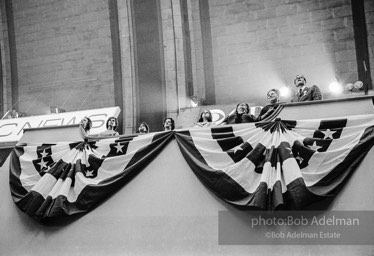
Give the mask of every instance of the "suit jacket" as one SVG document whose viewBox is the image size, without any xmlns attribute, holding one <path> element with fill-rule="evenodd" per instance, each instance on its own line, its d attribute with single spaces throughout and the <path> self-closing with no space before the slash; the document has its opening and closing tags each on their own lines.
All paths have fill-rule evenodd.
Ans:
<svg viewBox="0 0 374 256">
<path fill-rule="evenodd" d="M 300 92 L 297 93 L 296 98 L 294 101 L 295 102 L 301 102 L 308 101 L 321 100 L 322 98 L 321 92 L 318 86 L 316 85 L 311 86 L 313 87 L 305 87 L 300 94 Z"/>
<path fill-rule="evenodd" d="M 260 121 L 265 118 L 271 115 L 278 106 L 279 106 L 279 102 L 278 102 L 274 104 L 269 104 L 263 107 L 260 112 L 256 120 L 256 121 Z M 263 116 L 269 109 L 273 108 L 271 109 L 273 109 L 267 116 Z"/>
</svg>

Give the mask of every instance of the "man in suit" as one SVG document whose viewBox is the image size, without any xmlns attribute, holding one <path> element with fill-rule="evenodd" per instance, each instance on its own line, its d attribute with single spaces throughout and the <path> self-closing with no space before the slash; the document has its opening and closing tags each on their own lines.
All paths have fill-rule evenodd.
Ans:
<svg viewBox="0 0 374 256">
<path fill-rule="evenodd" d="M 311 86 L 313 87 L 307 87 L 306 84 L 306 80 L 304 76 L 302 75 L 297 75 L 294 81 L 294 83 L 298 91 L 296 96 L 294 100 L 291 101 L 294 102 L 301 102 L 308 101 L 321 100 L 322 98 L 321 92 L 318 86 L 316 85 Z"/>
<path fill-rule="evenodd" d="M 263 107 L 256 120 L 256 121 L 260 121 L 269 116 L 270 116 L 279 105 L 280 99 L 280 92 L 279 90 L 274 88 L 274 89 L 269 90 L 267 93 L 267 98 L 269 102 L 269 104 Z"/>
</svg>

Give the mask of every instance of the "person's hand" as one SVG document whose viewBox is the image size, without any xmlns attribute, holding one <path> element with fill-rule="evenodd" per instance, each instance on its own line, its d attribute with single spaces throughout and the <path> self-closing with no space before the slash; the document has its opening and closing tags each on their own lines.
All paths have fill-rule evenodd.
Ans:
<svg viewBox="0 0 374 256">
<path fill-rule="evenodd" d="M 264 113 L 261 117 L 261 119 L 268 117 L 274 110 L 274 107 L 270 107 L 267 111 L 267 112 Z"/>
</svg>

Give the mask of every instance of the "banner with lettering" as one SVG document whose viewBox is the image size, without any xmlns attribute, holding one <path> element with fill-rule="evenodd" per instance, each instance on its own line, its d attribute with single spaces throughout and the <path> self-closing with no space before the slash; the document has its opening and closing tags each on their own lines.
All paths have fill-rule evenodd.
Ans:
<svg viewBox="0 0 374 256">
<path fill-rule="evenodd" d="M 10 142 L 19 141 L 23 134 L 23 129 L 28 128 L 35 128 L 70 125 L 75 124 L 79 124 L 83 117 L 89 117 L 92 121 L 92 127 L 89 133 L 97 134 L 106 130 L 106 122 L 109 117 L 118 117 L 120 111 L 120 107 L 113 107 L 109 108 L 94 109 L 54 114 L 35 116 L 18 118 L 10 119 L 4 119 L 0 120 L 0 142 Z"/>
</svg>

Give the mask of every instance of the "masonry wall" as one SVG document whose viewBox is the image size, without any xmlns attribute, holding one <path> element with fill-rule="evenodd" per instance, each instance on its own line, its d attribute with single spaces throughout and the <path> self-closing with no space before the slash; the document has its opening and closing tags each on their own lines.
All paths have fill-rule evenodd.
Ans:
<svg viewBox="0 0 374 256">
<path fill-rule="evenodd" d="M 357 78 L 357 73 L 351 5 L 350 0 L 328 1 L 304 0 L 282 0 L 278 1 L 266 0 L 262 1 L 228 0 L 209 0 L 212 31 L 213 55 L 217 101 L 218 104 L 244 101 L 254 104 L 264 104 L 266 91 L 271 88 L 277 88 L 286 85 L 293 89 L 293 78 L 298 74 L 304 74 L 309 84 L 318 84 L 322 90 L 326 92 L 328 84 L 336 78 L 341 81 L 355 82 Z"/>
<path fill-rule="evenodd" d="M 162 121 L 164 117 L 165 101 L 164 85 L 163 48 L 161 31 L 160 26 L 160 10 L 159 3 L 155 0 L 139 0 L 133 2 L 134 6 L 134 29 L 136 40 L 136 56 L 137 82 L 136 84 L 138 96 L 138 102 L 137 102 L 139 122 L 147 122 L 150 126 L 151 131 L 162 130 Z"/>
<path fill-rule="evenodd" d="M 5 112 L 12 107 L 11 98 L 12 100 L 11 87 L 10 65 L 9 44 L 7 18 L 5 0 L 0 0 L 0 22 L 1 20 L 0 29 L 1 33 L 0 34 L 0 45 L 2 69 L 2 86 L 3 86 L 2 90 L 3 96 L 1 100 L 2 108 L 3 112 Z"/>
<path fill-rule="evenodd" d="M 89 0 L 71 1 L 67 0 L 49 1 L 32 1 L 16 0 L 12 1 L 14 19 L 17 54 L 19 97 L 19 111 L 25 112 L 29 115 L 48 113 L 50 105 L 59 107 L 69 111 L 114 106 L 114 98 L 112 52 L 108 4 L 107 0 Z"/>
<path fill-rule="evenodd" d="M 187 1 L 189 22 L 193 89 L 195 96 L 205 100 L 208 85 L 215 85 L 216 105 L 236 103 L 242 101 L 255 105 L 266 104 L 265 94 L 268 89 L 284 86 L 294 89 L 293 78 L 298 74 L 305 74 L 309 85 L 318 84 L 323 92 L 327 92 L 329 83 L 336 79 L 343 83 L 354 82 L 358 79 L 351 6 L 351 0 L 191 0 Z M 67 111 L 114 106 L 114 92 L 112 46 L 108 0 L 59 0 L 39 1 L 13 0 L 12 4 L 14 20 L 14 30 L 16 42 L 16 55 L 19 98 L 19 110 L 29 115 L 49 113 L 49 106 L 57 106 Z M 191 106 L 186 93 L 185 57 L 180 0 L 160 0 L 158 13 L 160 17 L 159 35 L 161 41 L 157 43 L 161 53 L 159 91 L 164 90 L 165 99 L 163 115 L 176 118 L 183 109 Z M 139 60 L 136 50 L 138 43 L 134 30 L 134 0 L 117 0 L 118 8 L 121 67 L 124 132 L 129 133 L 134 132 L 142 116 L 152 115 L 152 111 L 140 108 L 142 100 L 139 93 L 139 78 L 151 77 L 147 69 L 138 69 Z M 10 74 L 10 60 L 8 40 L 8 27 L 4 0 L 0 0 L 1 6 L 1 34 L 0 39 L 3 69 L 3 111 L 11 108 L 17 102 L 12 102 L 12 78 Z M 364 0 L 367 26 L 371 73 L 374 74 L 374 5 L 372 0 Z M 212 45 L 207 49 L 204 43 L 200 6 L 205 1 L 209 4 L 209 19 Z M 205 73 L 204 51 L 212 51 L 212 64 L 208 66 L 215 76 Z M 142 57 L 152 59 L 154 54 L 143 53 Z M 146 94 L 149 88 L 143 87 Z"/>
<path fill-rule="evenodd" d="M 134 53 L 135 45 L 133 33 L 133 18 L 131 10 L 131 5 L 129 1 L 121 0 L 118 1 L 119 31 L 121 54 L 122 86 L 123 90 L 123 94 L 122 96 L 124 104 L 122 112 L 124 118 L 124 122 L 123 132 L 127 134 L 132 133 L 137 126 L 137 108 L 136 104 L 137 100 L 136 82 L 135 55 Z"/>
<path fill-rule="evenodd" d="M 200 14 L 199 4 L 199 0 L 192 0 L 188 2 L 189 6 L 189 19 L 190 25 L 189 23 L 191 42 L 191 56 L 192 70 L 193 82 L 194 94 L 203 98 L 205 98 L 205 79 L 203 63 L 202 41 L 201 22 L 199 12 Z"/>
<path fill-rule="evenodd" d="M 364 0 L 365 12 L 366 23 L 367 29 L 368 43 L 369 53 L 370 69 L 372 84 L 374 81 L 373 82 L 374 69 L 374 1 L 370 0 Z"/>
<path fill-rule="evenodd" d="M 167 116 L 175 118 L 181 105 L 186 106 L 181 101 L 185 100 L 184 66 L 183 45 L 182 33 L 181 12 L 179 1 L 160 0 L 160 7 L 162 22 L 163 51 L 165 66 L 165 83 L 166 105 Z"/>
</svg>

